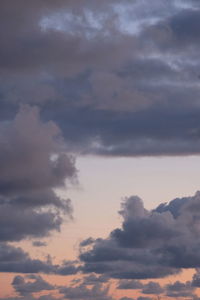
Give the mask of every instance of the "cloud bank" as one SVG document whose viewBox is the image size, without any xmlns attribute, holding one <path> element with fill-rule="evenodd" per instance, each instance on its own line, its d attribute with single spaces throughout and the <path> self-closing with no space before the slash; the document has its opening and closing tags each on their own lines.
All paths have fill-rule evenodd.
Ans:
<svg viewBox="0 0 200 300">
<path fill-rule="evenodd" d="M 198 1 L 188 0 L 153 1 L 150 5 L 148 0 L 142 1 L 120 1 L 116 0 L 102 1 L 70 1 L 66 0 L 52 1 L 30 1 L 28 6 L 21 0 L 17 4 L 4 0 L 0 4 L 1 23 L 0 38 L 2 42 L 0 53 L 0 70 L 1 74 L 0 87 L 0 119 L 7 120 L 13 117 L 20 103 L 27 103 L 39 106 L 44 120 L 53 120 L 62 130 L 69 149 L 79 153 L 86 153 L 113 156 L 185 155 L 199 154 L 200 145 L 199 138 L 199 95 L 199 38 L 198 33 L 200 9 Z"/>
</svg>

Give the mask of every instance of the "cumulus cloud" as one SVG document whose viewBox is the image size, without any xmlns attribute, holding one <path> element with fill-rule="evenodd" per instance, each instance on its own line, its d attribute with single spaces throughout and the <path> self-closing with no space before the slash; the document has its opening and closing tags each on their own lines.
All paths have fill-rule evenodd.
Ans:
<svg viewBox="0 0 200 300">
<path fill-rule="evenodd" d="M 167 285 L 166 290 L 166 295 L 169 297 L 175 298 L 176 297 L 191 297 L 193 295 L 194 287 L 192 287 L 190 282 L 183 283 L 178 281 L 175 282 L 175 283 Z"/>
<path fill-rule="evenodd" d="M 0 129 L 0 141 L 1 145 L 0 156 L 1 169 L 0 174 L 0 190 L 1 194 L 10 194 L 10 195 L 26 191 L 38 190 L 46 188 L 58 187 L 64 185 L 64 180 L 67 178 L 72 178 L 75 174 L 75 170 L 73 158 L 61 152 L 61 139 L 61 133 L 56 125 L 52 122 L 44 123 L 40 121 L 38 109 L 23 105 L 13 121 L 2 123 Z"/>
<path fill-rule="evenodd" d="M 80 270 L 79 264 L 75 261 L 65 261 L 60 264 L 54 264 L 51 258 L 47 257 L 46 260 L 35 259 L 31 258 L 29 254 L 19 247 L 16 247 L 6 243 L 0 242 L 0 272 L 9 273 L 26 273 L 24 274 L 32 273 L 32 274 L 36 273 L 55 274 L 64 276 L 77 274 Z"/>
<path fill-rule="evenodd" d="M 34 247 L 42 247 L 47 246 L 47 243 L 45 242 L 41 242 L 43 241 L 35 240 L 37 241 L 33 241 L 32 244 Z"/>
<path fill-rule="evenodd" d="M 164 291 L 164 290 L 160 285 L 159 283 L 151 281 L 146 284 L 142 283 L 141 281 L 135 280 L 130 280 L 122 279 L 124 280 L 120 280 L 118 285 L 117 288 L 123 290 L 139 290 L 144 294 L 151 294 L 158 295 L 163 293 Z"/>
<path fill-rule="evenodd" d="M 93 285 L 97 283 L 106 283 L 109 279 L 108 277 L 104 275 L 98 276 L 95 275 L 95 274 L 91 274 L 89 275 L 84 277 L 83 282 L 81 282 L 85 285 Z"/>
<path fill-rule="evenodd" d="M 164 290 L 160 285 L 160 284 L 156 282 L 152 282 L 152 281 L 143 286 L 142 293 L 145 294 L 152 294 L 157 295 L 162 294 Z"/>
<path fill-rule="evenodd" d="M 0 241 L 9 241 L 20 240 L 27 237 L 42 237 L 49 234 L 52 230 L 59 230 L 63 220 L 71 218 L 72 214 L 72 208 L 70 199 L 62 199 L 56 195 L 54 189 L 65 185 L 67 180 L 73 181 L 76 177 L 76 171 L 74 158 L 64 152 L 64 146 L 61 133 L 58 127 L 52 122 L 41 122 L 38 109 L 27 106 L 22 106 L 14 120 L 0 123 L 0 164 L 1 164 L 0 177 Z"/>
<path fill-rule="evenodd" d="M 109 296 L 109 287 L 103 287 L 100 283 L 95 283 L 91 289 L 81 284 L 73 287 L 71 286 L 67 287 L 61 286 L 63 287 L 54 286 L 45 281 L 41 276 L 27 275 L 25 278 L 21 276 L 16 276 L 13 281 L 13 285 L 16 290 L 20 295 L 18 298 L 17 296 L 14 298 L 10 297 L 4 298 L 0 298 L 2 300 L 55 300 L 72 299 L 81 300 L 88 299 L 109 300 L 113 300 L 112 296 Z M 47 291 L 52 290 L 59 292 L 56 296 L 52 294 L 40 296 L 33 296 L 32 293 L 37 293 L 41 291 Z M 58 294 L 60 295 L 59 298 Z"/>
<path fill-rule="evenodd" d="M 41 276 L 37 275 L 27 275 L 26 277 L 20 276 L 22 275 L 19 275 L 15 276 L 12 282 L 12 284 L 16 291 L 17 292 L 22 296 L 30 295 L 33 293 L 34 293 L 46 290 L 54 290 L 55 288 L 56 287 L 52 285 L 45 281 Z"/>
<path fill-rule="evenodd" d="M 4 243 L 0 243 L 0 272 L 21 273 L 50 273 L 55 272 L 56 268 L 48 261 L 42 261 L 38 259 L 31 259 L 28 253 L 23 251 L 21 248 L 12 246 Z"/>
<path fill-rule="evenodd" d="M 121 280 L 118 285 L 117 288 L 120 289 L 142 289 L 143 287 L 143 285 L 140 281 L 136 280 Z"/>
<path fill-rule="evenodd" d="M 110 300 L 114 299 L 112 297 L 108 295 L 109 289 L 108 287 L 104 287 L 99 283 L 97 283 L 93 285 L 91 289 L 86 287 L 85 285 L 81 285 L 74 287 L 63 287 L 60 289 L 60 293 L 64 295 L 65 298 L 70 299 L 75 299 L 79 300 L 88 299 L 109 300 Z"/>
<path fill-rule="evenodd" d="M 178 273 L 183 269 L 194 268 L 199 266 L 199 261 L 198 248 L 200 243 L 199 228 L 199 200 L 200 195 L 198 191 L 193 197 L 189 197 L 172 200 L 168 205 L 164 204 L 152 211 L 148 211 L 144 207 L 141 199 L 135 196 L 127 198 L 122 204 L 122 208 L 120 212 L 123 218 L 122 228 L 117 228 L 112 231 L 107 239 L 98 239 L 91 249 L 81 252 L 80 258 L 84 263 L 83 272 L 93 272 L 107 275 L 114 278 L 129 279 L 138 279 L 159 278 Z M 145 286 L 144 291 L 150 290 L 152 286 Z M 161 289 L 153 283 L 153 287 L 161 291 Z"/>
</svg>

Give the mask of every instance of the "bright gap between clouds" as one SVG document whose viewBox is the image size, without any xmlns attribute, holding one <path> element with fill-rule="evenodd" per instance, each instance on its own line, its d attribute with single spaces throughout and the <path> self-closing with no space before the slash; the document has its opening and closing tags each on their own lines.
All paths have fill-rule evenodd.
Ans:
<svg viewBox="0 0 200 300">
<path fill-rule="evenodd" d="M 169 11 L 168 7 L 166 10 L 158 9 L 160 10 L 149 9 L 149 5 L 146 1 L 142 1 L 143 3 L 141 6 L 141 2 L 135 1 L 134 3 L 114 4 L 110 5 L 108 11 L 99 12 L 90 10 L 85 8 L 82 15 L 74 14 L 69 11 L 60 11 L 50 15 L 44 16 L 40 21 L 39 25 L 42 31 L 54 30 L 64 32 L 68 34 L 74 35 L 84 33 L 86 38 L 90 39 L 96 36 L 100 32 L 105 35 L 109 35 L 112 34 L 112 29 L 111 32 L 107 26 L 107 22 L 111 21 L 111 17 L 113 17 L 113 21 L 119 31 L 119 32 L 130 35 L 135 35 L 139 34 L 143 27 L 156 24 L 162 17 L 163 13 L 166 15 Z M 160 8 L 163 8 L 163 4 L 161 2 Z M 146 9 L 143 9 L 145 5 Z M 162 12 L 160 17 L 160 12 Z"/>
</svg>

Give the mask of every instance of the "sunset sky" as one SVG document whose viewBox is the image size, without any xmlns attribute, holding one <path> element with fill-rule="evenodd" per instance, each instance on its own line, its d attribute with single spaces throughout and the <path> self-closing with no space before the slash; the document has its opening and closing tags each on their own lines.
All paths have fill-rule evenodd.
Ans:
<svg viewBox="0 0 200 300">
<path fill-rule="evenodd" d="M 0 300 L 136 300 L 173 299 L 200 300 L 200 47 L 200 0 L 0 0 L 0 253 Z"/>
</svg>

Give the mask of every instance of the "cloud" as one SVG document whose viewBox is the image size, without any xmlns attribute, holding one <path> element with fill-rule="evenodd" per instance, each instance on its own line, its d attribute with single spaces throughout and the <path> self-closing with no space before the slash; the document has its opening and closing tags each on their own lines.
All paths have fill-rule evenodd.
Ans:
<svg viewBox="0 0 200 300">
<path fill-rule="evenodd" d="M 70 299 L 75 299 L 79 300 L 86 299 L 108 300 L 112 300 L 113 299 L 112 297 L 108 295 L 109 290 L 108 287 L 104 287 L 99 283 L 97 283 L 93 285 L 91 289 L 88 288 L 84 286 L 86 285 L 81 285 L 74 287 L 64 287 L 60 289 L 60 293 L 64 295 L 65 298 Z"/>
<path fill-rule="evenodd" d="M 64 187 L 67 182 L 75 180 L 76 176 L 75 162 L 73 157 L 65 153 L 61 133 L 58 127 L 52 122 L 41 122 L 38 109 L 28 106 L 22 106 L 13 121 L 5 122 L 1 122 L 0 127 L 0 161 L 1 165 L 0 176 L 0 241 L 11 241 L 20 240 L 29 237 L 42 237 L 47 235 L 53 230 L 59 231 L 64 219 L 67 220 L 71 218 L 72 214 L 72 208 L 70 199 L 62 199 L 55 194 L 54 188 Z"/>
<path fill-rule="evenodd" d="M 169 297 L 175 298 L 176 297 L 191 297 L 193 295 L 194 287 L 192 287 L 190 282 L 182 283 L 178 281 L 175 282 L 175 283 L 167 285 L 166 289 L 167 287 L 166 295 Z"/>
<path fill-rule="evenodd" d="M 45 295 L 43 296 L 42 296 L 38 298 L 38 297 L 36 298 L 31 296 L 19 297 L 14 297 L 14 298 L 12 297 L 0 298 L 2 300 L 54 300 L 58 299 L 59 300 L 63 300 L 63 298 L 61 299 L 62 298 L 57 298 L 56 296 L 56 298 L 50 295 Z"/>
<path fill-rule="evenodd" d="M 161 287 L 159 283 L 153 282 L 152 281 L 150 282 L 145 285 L 144 286 L 142 290 L 142 293 L 145 294 L 151 294 L 158 295 L 163 293 L 164 289 Z"/>
<path fill-rule="evenodd" d="M 123 218 L 122 228 L 117 228 L 112 231 L 107 239 L 98 239 L 92 247 L 80 253 L 80 260 L 84 263 L 83 272 L 94 272 L 100 274 L 105 274 L 111 278 L 132 279 L 142 279 L 159 278 L 178 273 L 183 269 L 194 268 L 199 266 L 199 261 L 198 248 L 200 243 L 199 230 L 199 191 L 193 197 L 189 197 L 172 200 L 169 205 L 163 204 L 153 211 L 149 211 L 145 209 L 140 198 L 133 196 L 125 199 L 122 204 L 122 208 L 120 214 Z M 151 286 L 145 286 L 144 291 L 151 289 Z M 157 289 L 161 290 L 157 285 Z"/>
<path fill-rule="evenodd" d="M 91 238 L 88 238 L 84 240 L 81 242 L 80 243 L 80 247 L 85 247 L 90 245 L 94 243 L 95 241 L 95 239 L 94 239 L 90 237 Z"/>
<path fill-rule="evenodd" d="M 28 275 L 25 277 L 18 275 L 19 276 L 15 276 L 12 282 L 12 284 L 15 289 L 19 294 L 21 296 L 32 295 L 30 294 L 35 293 L 46 290 L 54 290 L 55 288 L 56 287 L 52 285 L 45 281 L 41 276 L 37 275 Z"/>
<path fill-rule="evenodd" d="M 152 300 L 152 298 L 150 297 L 146 297 L 140 296 L 142 297 L 138 297 L 137 300 Z"/>
<path fill-rule="evenodd" d="M 124 297 L 120 298 L 120 300 L 135 300 L 132 298 L 127 297 Z"/>
<path fill-rule="evenodd" d="M 58 127 L 53 122 L 43 123 L 40 119 L 38 109 L 23 105 L 13 121 L 1 124 L 0 133 L 0 141 L 1 145 L 0 156 L 1 167 L 0 176 L 0 190 L 1 194 L 13 194 L 36 189 L 38 190 L 46 188 L 58 187 L 64 185 L 64 179 L 71 178 L 75 175 L 75 170 L 73 158 L 61 152 L 61 145 L 59 146 L 61 142 L 61 134 Z"/>
<path fill-rule="evenodd" d="M 191 284 L 192 286 L 197 288 L 200 287 L 200 274 L 199 269 L 196 269 L 196 272 L 193 276 L 193 278 Z"/>
<path fill-rule="evenodd" d="M 33 273 L 55 274 L 64 276 L 77 274 L 80 270 L 78 263 L 73 261 L 65 261 L 60 264 L 54 264 L 48 256 L 46 260 L 32 259 L 29 254 L 20 248 L 19 247 L 15 247 L 9 244 L 0 242 L 0 272 L 9 273 L 22 273 L 26 274 L 30 273 L 35 274 Z"/>
<path fill-rule="evenodd" d="M 117 287 L 118 289 L 129 290 L 139 290 L 144 294 L 153 294 L 158 295 L 163 293 L 164 291 L 164 290 L 160 285 L 159 283 L 150 281 L 146 284 L 144 284 L 140 281 L 136 280 L 129 280 L 123 279 L 125 280 L 120 280 L 118 285 Z"/>
<path fill-rule="evenodd" d="M 121 280 L 118 285 L 117 288 L 120 289 L 141 289 L 143 288 L 143 284 L 139 281 L 135 280 Z"/>
<path fill-rule="evenodd" d="M 9 242 L 32 238 L 34 246 L 43 246 L 42 238 L 60 230 L 62 223 L 72 218 L 72 207 L 70 199 L 63 199 L 56 194 L 55 190 L 77 180 L 77 172 L 74 158 L 70 153 L 116 156 L 143 156 L 188 155 L 200 153 L 199 100 L 199 25 L 200 5 L 196 0 L 180 1 L 171 0 L 167 1 L 155 0 L 150 6 L 148 0 L 122 1 L 114 0 L 104 1 L 74 1 L 70 0 L 46 1 L 30 0 L 28 5 L 24 5 L 24 1 L 1 0 L 0 5 L 0 17 L 1 21 L 0 36 L 2 44 L 0 51 L 0 260 L 0 272 L 43 273 L 64 275 L 75 274 L 81 270 L 88 275 L 79 285 L 62 288 L 63 295 L 71 297 L 88 298 L 110 299 L 107 289 L 104 285 L 108 278 L 124 279 L 118 285 L 119 289 L 140 289 L 144 295 L 162 293 L 162 288 L 153 281 L 143 285 L 137 280 L 163 277 L 179 273 L 184 268 L 198 268 L 200 259 L 198 250 L 200 245 L 199 228 L 199 193 L 192 197 L 176 199 L 167 204 L 163 203 L 153 211 L 146 210 L 141 200 L 134 196 L 126 199 L 121 208 L 122 226 L 114 229 L 106 239 L 95 239 L 91 237 L 81 242 L 80 247 L 81 267 L 77 261 L 65 261 L 60 265 L 55 265 L 51 262 L 32 258 L 21 249 L 11 246 Z M 191 283 L 185 284 L 179 282 L 166 288 L 167 295 L 190 295 L 199 284 L 199 275 L 197 271 Z M 26 300 L 23 290 L 28 289 L 29 299 L 33 299 L 31 289 L 38 289 L 44 283 L 38 275 L 35 279 L 21 276 L 16 287 L 22 295 L 17 298 Z M 41 300 L 55 298 L 50 296 L 40 296 Z M 87 286 L 92 284 L 92 290 Z"/>
<path fill-rule="evenodd" d="M 104 275 L 98 276 L 95 275 L 95 274 L 91 274 L 89 275 L 84 277 L 84 279 L 82 283 L 85 285 L 95 285 L 97 283 L 106 283 L 109 279 L 108 277 Z"/>
<path fill-rule="evenodd" d="M 42 261 L 38 259 L 31 259 L 28 253 L 24 252 L 21 248 L 12 246 L 4 243 L 0 243 L 0 272 L 21 273 L 40 273 L 38 272 L 46 273 L 50 273 L 55 272 L 55 268 L 52 264 L 47 261 Z"/>
<path fill-rule="evenodd" d="M 81 269 L 79 265 L 79 262 L 77 261 L 70 261 L 64 260 L 66 261 L 63 261 L 61 265 L 57 265 L 55 269 L 55 273 L 59 275 L 63 275 L 64 276 L 69 275 L 73 275 L 78 273 Z"/>
<path fill-rule="evenodd" d="M 34 247 L 42 247 L 47 246 L 47 243 L 45 242 L 39 241 L 35 240 L 37 241 L 33 241 L 32 244 Z"/>
<path fill-rule="evenodd" d="M 104 285 L 106 281 L 101 279 L 98 283 L 97 277 L 93 276 L 93 278 L 88 276 L 79 280 L 72 280 L 69 286 L 58 286 L 50 284 L 46 281 L 39 275 L 32 274 L 30 275 L 23 276 L 19 275 L 15 276 L 13 279 L 12 285 L 20 297 L 16 297 L 16 299 L 26 300 L 26 299 L 30 300 L 35 299 L 41 300 L 58 299 L 81 299 L 79 300 L 86 299 L 113 300 L 113 298 L 109 294 L 109 285 Z M 45 295 L 44 296 L 34 295 L 42 291 L 52 291 L 63 296 L 55 299 L 53 294 Z M 7 300 L 12 299 L 10 298 L 6 298 Z"/>
<path fill-rule="evenodd" d="M 199 154 L 200 145 L 199 136 L 199 40 L 198 35 L 199 5 L 197 1 L 164 1 L 157 0 L 149 7 L 149 1 L 120 1 L 116 0 L 104 1 L 66 1 L 48 2 L 33 1 L 27 6 L 20 0 L 17 5 L 7 1 L 0 1 L 1 25 L 0 36 L 2 43 L 0 51 L 0 68 L 2 76 L 0 82 L 0 120 L 7 120 L 13 117 L 19 104 L 26 103 L 39 105 L 44 120 L 52 120 L 61 128 L 69 148 L 77 153 L 84 153 L 113 156 L 184 155 Z M 49 181 L 60 180 L 52 173 L 43 180 Z"/>
</svg>

